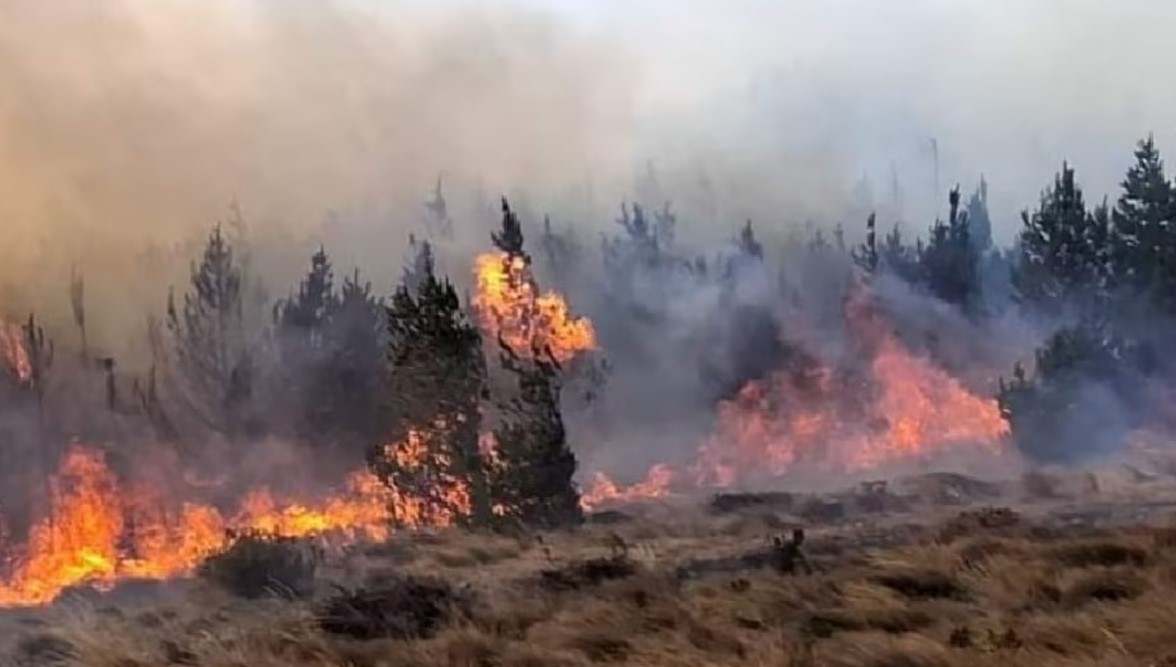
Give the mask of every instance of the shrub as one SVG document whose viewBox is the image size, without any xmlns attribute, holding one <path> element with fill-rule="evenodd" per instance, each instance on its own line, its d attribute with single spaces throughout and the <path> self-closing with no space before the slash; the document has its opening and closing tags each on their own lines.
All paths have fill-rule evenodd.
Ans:
<svg viewBox="0 0 1176 667">
<path fill-rule="evenodd" d="M 271 596 L 298 598 L 307 597 L 312 593 L 320 556 L 311 545 L 302 540 L 277 536 L 259 532 L 248 532 L 234 536 L 228 548 L 207 558 L 200 566 L 198 574 L 235 595 L 249 599 Z"/>
<path fill-rule="evenodd" d="M 419 639 L 432 637 L 453 614 L 469 614 L 473 600 L 467 591 L 457 589 L 442 579 L 407 576 L 388 576 L 358 590 L 346 590 L 328 600 L 318 611 L 318 625 L 325 632 L 362 640 L 383 639 Z"/>
</svg>

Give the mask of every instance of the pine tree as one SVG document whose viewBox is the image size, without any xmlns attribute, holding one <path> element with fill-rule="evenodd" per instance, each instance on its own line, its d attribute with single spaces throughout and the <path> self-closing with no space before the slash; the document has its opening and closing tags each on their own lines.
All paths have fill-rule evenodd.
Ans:
<svg viewBox="0 0 1176 667">
<path fill-rule="evenodd" d="M 209 428 L 229 436 L 239 435 L 244 427 L 243 419 L 251 383 L 250 366 L 242 308 L 242 279 L 240 270 L 234 262 L 233 251 L 218 224 L 209 236 L 200 264 L 192 267 L 189 293 L 184 294 L 182 308 L 177 308 L 173 293 L 168 296 L 167 325 L 172 337 L 177 369 L 183 384 L 183 392 L 191 412 Z"/>
<path fill-rule="evenodd" d="M 382 305 L 371 293 L 371 284 L 360 283 L 358 271 L 344 280 L 341 291 L 336 288 L 330 259 L 321 247 L 311 258 L 311 267 L 294 296 L 279 303 L 275 309 L 275 336 L 281 361 L 279 393 L 287 394 L 297 408 L 295 429 L 302 438 L 316 444 L 338 446 L 348 453 L 362 453 L 380 438 L 378 397 L 384 391 L 381 382 L 383 376 Z M 354 465 L 348 455 L 343 465 Z"/>
<path fill-rule="evenodd" d="M 1109 327 L 1094 320 L 1086 319 L 1051 336 L 1037 352 L 1034 372 L 1031 378 L 1020 364 L 1015 367 L 1011 381 L 1001 380 L 998 398 L 1003 414 L 1010 423 L 1014 440 L 1023 453 L 1040 462 L 1074 462 L 1092 453 L 1100 453 L 1115 445 L 1121 432 L 1112 430 L 1106 422 L 1105 413 L 1114 412 L 1130 421 L 1130 407 L 1137 392 L 1139 372 L 1143 370 L 1140 349 L 1113 333 Z M 1112 396 L 1124 405 L 1118 406 L 1107 405 L 1105 398 Z M 1092 399 L 1086 392 L 1092 389 L 1107 391 L 1106 395 L 1098 394 Z"/>
<path fill-rule="evenodd" d="M 1087 212 L 1081 189 L 1075 183 L 1074 170 L 1063 164 L 1062 172 L 1056 176 L 1054 184 L 1042 196 L 1038 209 L 1034 213 L 1022 212 L 1023 226 L 1018 238 L 1016 260 L 1013 273 L 1013 283 L 1017 297 L 1024 305 L 1049 313 L 1058 313 L 1075 308 L 1087 312 L 1102 302 L 1109 268 L 1106 215 L 1101 211 Z"/>
<path fill-rule="evenodd" d="M 970 196 L 966 208 L 966 213 L 972 245 L 980 256 L 984 256 L 992 247 L 992 228 L 988 205 L 988 185 L 986 179 L 982 177 L 977 190 Z"/>
<path fill-rule="evenodd" d="M 388 344 L 390 419 L 393 443 L 420 443 L 422 451 L 403 457 L 388 452 L 383 445 L 372 449 L 369 459 L 375 473 L 391 487 L 422 502 L 433 513 L 480 525 L 490 522 L 491 512 L 479 442 L 481 419 L 480 404 L 486 392 L 486 371 L 479 330 L 470 322 L 450 281 L 437 279 L 431 260 L 425 260 L 416 291 L 401 283 L 386 309 Z M 467 494 L 468 508 L 455 498 Z M 431 253 L 426 242 L 421 253 Z"/>
<path fill-rule="evenodd" d="M 1136 162 L 1130 168 L 1122 185 L 1122 192 L 1111 215 L 1112 229 L 1111 261 L 1116 284 L 1156 297 L 1159 303 L 1169 309 L 1176 307 L 1176 238 L 1176 199 L 1173 187 L 1165 175 L 1163 162 L 1155 145 L 1154 138 L 1149 135 L 1147 139 L 1140 141 L 1134 154 Z"/>
<path fill-rule="evenodd" d="M 579 494 L 573 482 L 578 462 L 569 446 L 560 406 L 559 367 L 553 359 L 544 359 L 541 351 L 535 350 L 531 360 L 523 360 L 504 341 L 501 345 L 503 367 L 517 378 L 519 395 L 503 408 L 504 424 L 495 433 L 495 447 L 488 461 L 491 494 L 495 505 L 503 516 L 530 526 L 551 528 L 579 523 L 582 519 Z"/>
<path fill-rule="evenodd" d="M 960 196 L 957 186 L 949 195 L 949 217 L 947 222 L 937 221 L 930 229 L 928 241 L 919 256 L 922 278 L 928 289 L 939 299 L 958 306 L 967 311 L 973 310 L 978 303 L 980 296 L 979 265 L 979 253 L 972 240 L 969 222 L 966 214 L 959 212 Z"/>
</svg>

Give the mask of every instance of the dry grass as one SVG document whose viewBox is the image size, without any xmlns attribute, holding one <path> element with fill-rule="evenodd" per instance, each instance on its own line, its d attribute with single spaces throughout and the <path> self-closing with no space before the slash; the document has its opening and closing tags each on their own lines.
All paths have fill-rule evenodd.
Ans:
<svg viewBox="0 0 1176 667">
<path fill-rule="evenodd" d="M 322 569 L 318 596 L 310 601 L 244 600 L 193 582 L 172 584 L 170 596 L 118 602 L 118 608 L 104 608 L 104 600 L 0 617 L 0 649 L 17 665 L 276 667 L 344 666 L 569 667 L 598 663 L 618 665 L 769 665 L 785 667 L 998 667 L 1176 665 L 1176 530 L 1137 523 L 1111 529 L 1081 525 L 1040 530 L 1048 512 L 1033 520 L 1009 513 L 974 512 L 960 519 L 958 507 L 935 517 L 887 514 L 869 506 L 869 520 L 825 518 L 807 521 L 752 501 L 745 509 L 729 498 L 722 513 L 699 509 L 651 509 L 645 517 L 558 534 L 507 537 L 454 532 L 397 536 L 386 544 L 360 546 Z M 335 583 L 354 591 L 374 590 L 392 576 L 432 577 L 469 593 L 469 602 L 428 627 L 428 637 L 359 639 L 326 631 L 320 615 Z M 766 548 L 773 531 L 804 523 L 816 574 L 788 576 L 748 565 L 746 555 Z M 682 564 L 712 564 L 694 576 L 682 577 Z M 623 565 L 613 553 L 618 536 L 630 554 Z M 552 576 L 577 585 L 551 585 Z"/>
</svg>

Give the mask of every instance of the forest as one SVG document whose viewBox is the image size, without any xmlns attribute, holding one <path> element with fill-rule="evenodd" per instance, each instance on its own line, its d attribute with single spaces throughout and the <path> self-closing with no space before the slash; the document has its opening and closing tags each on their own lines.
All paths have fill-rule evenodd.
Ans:
<svg viewBox="0 0 1176 667">
<path fill-rule="evenodd" d="M 1173 370 L 1163 349 L 1176 319 L 1176 188 L 1151 137 L 1139 142 L 1115 200 L 1088 204 L 1074 169 L 1065 164 L 1021 217 L 1012 245 L 995 243 L 987 205 L 988 183 L 947 193 L 945 215 L 913 233 L 906 221 L 869 219 L 828 228 L 796 227 L 780 240 L 761 235 L 759 221 L 732 221 L 728 244 L 701 249 L 685 243 L 672 201 L 623 204 L 612 230 L 595 244 L 548 217 L 524 220 L 507 200 L 483 222 L 452 221 L 441 184 L 423 210 L 425 223 L 393 289 L 374 287 L 360 268 L 337 269 L 326 246 L 309 256 L 303 279 L 280 299 L 266 300 L 250 260 L 250 242 L 225 223 L 213 225 L 184 285 L 175 285 L 144 327 L 152 355 L 143 372 L 91 348 L 85 275 L 75 271 L 68 294 L 75 331 L 47 331 L 34 313 L 0 323 L 0 488 L 5 552 L 34 549 L 38 540 L 89 540 L 62 532 L 59 514 L 85 502 L 120 504 L 121 518 L 106 542 L 123 559 L 123 534 L 139 532 L 145 521 L 122 491 L 150 489 L 179 533 L 191 533 L 191 503 L 206 503 L 227 516 L 259 486 L 285 497 L 321 496 L 357 470 L 379 489 L 376 513 L 393 526 L 569 526 L 610 501 L 795 483 L 809 475 L 879 474 L 890 463 L 946 460 L 966 450 L 1016 456 L 1032 465 L 1077 464 L 1127 451 L 1143 432 L 1170 433 Z M 473 263 L 472 280 L 439 270 L 441 255 L 471 266 L 452 243 L 454 224 L 481 226 L 485 250 Z M 656 444 L 658 433 L 686 445 L 671 450 Z M 27 586 L 11 596 L 37 597 Z"/>
</svg>

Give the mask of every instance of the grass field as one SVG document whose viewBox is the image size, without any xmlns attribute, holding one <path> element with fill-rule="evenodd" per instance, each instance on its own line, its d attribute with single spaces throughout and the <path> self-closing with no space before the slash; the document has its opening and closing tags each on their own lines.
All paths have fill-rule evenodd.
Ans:
<svg viewBox="0 0 1176 667">
<path fill-rule="evenodd" d="M 314 592 L 303 599 L 240 599 L 199 578 L 158 584 L 135 581 L 106 594 L 72 593 L 51 608 L 6 612 L 0 622 L 0 644 L 12 664 L 128 667 L 176 664 L 224 667 L 453 665 L 463 667 L 533 667 L 609 663 L 619 665 L 737 665 L 883 667 L 1098 665 L 1176 665 L 1176 524 L 1168 525 L 1169 512 L 1176 508 L 1176 485 L 1157 480 L 1055 495 L 1036 478 L 997 491 L 969 488 L 965 479 L 929 476 L 906 492 L 855 492 L 818 498 L 732 496 L 725 503 L 646 506 L 603 515 L 580 531 L 550 534 L 480 535 L 454 531 L 400 535 L 383 544 L 360 545 L 329 553 L 315 575 Z M 372 595 L 366 620 L 374 634 L 403 620 L 379 592 L 410 574 L 424 584 L 399 598 L 417 623 L 413 639 L 364 637 L 323 622 L 331 600 L 341 597 L 340 587 Z M 791 576 L 760 565 L 771 536 L 805 525 L 809 537 L 805 552 L 816 572 Z M 439 607 L 425 600 L 433 589 L 448 590 Z"/>
</svg>

